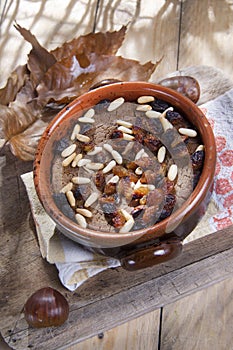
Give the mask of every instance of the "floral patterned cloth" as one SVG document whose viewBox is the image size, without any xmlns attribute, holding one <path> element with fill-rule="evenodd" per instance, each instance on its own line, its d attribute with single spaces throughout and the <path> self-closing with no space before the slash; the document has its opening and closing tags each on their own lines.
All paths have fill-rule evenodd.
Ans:
<svg viewBox="0 0 233 350">
<path fill-rule="evenodd" d="M 192 233 L 186 238 L 185 242 L 195 239 L 203 235 L 203 228 L 205 228 L 204 233 L 206 235 L 217 231 L 233 224 L 233 89 L 232 89 L 215 99 L 204 104 L 200 107 L 206 116 L 212 126 L 215 137 L 217 154 L 217 158 L 212 197 L 205 215 Z"/>
</svg>

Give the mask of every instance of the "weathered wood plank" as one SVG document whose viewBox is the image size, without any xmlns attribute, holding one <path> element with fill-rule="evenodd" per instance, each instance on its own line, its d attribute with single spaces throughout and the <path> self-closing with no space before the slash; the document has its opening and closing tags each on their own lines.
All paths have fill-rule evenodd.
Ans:
<svg viewBox="0 0 233 350">
<path fill-rule="evenodd" d="M 158 308 L 202 288 L 228 277 L 233 271 L 233 248 L 229 248 L 229 240 L 233 240 L 232 228 L 221 233 L 217 233 L 215 239 L 213 239 L 214 235 L 200 239 L 188 244 L 184 250 L 183 256 L 174 260 L 174 264 L 164 265 L 160 267 L 137 273 L 138 280 L 131 281 L 132 284 L 127 284 L 126 280 L 121 278 L 126 274 L 120 269 L 105 272 L 96 278 L 90 280 L 84 286 L 80 288 L 78 292 L 68 296 L 71 307 L 71 314 L 67 324 L 56 329 L 38 330 L 27 328 L 22 315 L 18 314 L 12 334 L 7 336 L 7 329 L 3 326 L 3 335 L 9 344 L 14 344 L 16 349 L 21 349 L 21 345 L 25 346 L 26 342 L 35 349 L 40 348 L 41 350 L 49 347 L 51 350 L 57 348 L 57 344 L 68 344 L 75 335 L 80 341 L 111 328 L 121 323 L 129 320 Z M 216 249 L 220 241 L 220 249 L 216 255 Z M 101 283 L 102 294 L 100 295 L 98 287 Z M 125 278 L 130 279 L 131 275 L 127 272 Z M 144 283 L 140 278 L 141 273 L 145 278 Z M 112 274 L 110 281 L 105 277 Z M 229 249 L 220 250 L 227 245 Z M 156 270 L 157 277 L 152 277 Z M 26 293 L 23 289 L 21 293 Z M 104 283 L 105 289 L 102 288 Z M 226 239 L 225 244 L 222 243 Z"/>
<path fill-rule="evenodd" d="M 159 1 L 149 0 L 145 1 L 137 0 L 123 0 L 117 1 L 105 0 L 101 0 L 97 16 L 97 23 L 96 30 L 108 30 L 119 29 L 120 26 L 128 24 L 128 31 L 124 42 L 121 48 L 119 49 L 118 54 L 128 58 L 136 59 L 143 63 L 149 60 L 156 61 L 163 57 L 162 61 L 150 80 L 155 81 L 159 78 L 177 69 L 177 64 L 178 43 L 179 35 L 180 1 L 176 0 L 171 2 L 167 1 Z"/>
<path fill-rule="evenodd" d="M 123 349 L 146 350 L 156 350 L 158 347 L 159 323 L 160 319 L 160 310 L 156 310 L 156 311 L 148 313 L 146 316 L 142 316 L 137 318 L 117 327 L 106 332 L 99 337 L 95 336 L 85 341 L 68 348 L 65 350 L 91 350 L 95 349 L 102 350 L 116 350 Z M 103 338 L 100 337 L 103 335 Z"/>
<path fill-rule="evenodd" d="M 233 21 L 233 7 L 231 2 L 223 0 L 207 1 L 199 1 L 187 0 L 182 2 L 182 12 L 179 57 L 179 68 L 183 68 L 190 65 L 202 64 L 216 67 L 224 70 L 230 76 L 232 76 L 232 64 L 233 48 L 232 43 L 233 29 L 232 25 Z"/>
<path fill-rule="evenodd" d="M 162 335 L 161 340 L 161 347 L 163 350 L 198 349 L 206 350 L 213 349 L 220 349 L 218 350 L 232 349 L 232 338 L 233 326 L 232 322 L 233 312 L 233 301 L 232 297 L 233 289 L 233 280 L 232 277 L 211 287 L 200 291 L 182 299 L 170 305 L 165 306 L 163 310 Z"/>
</svg>

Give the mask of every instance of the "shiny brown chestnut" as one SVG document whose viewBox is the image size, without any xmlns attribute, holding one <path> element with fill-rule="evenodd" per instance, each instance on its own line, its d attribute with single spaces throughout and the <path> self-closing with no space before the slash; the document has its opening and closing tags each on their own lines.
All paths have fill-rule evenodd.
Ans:
<svg viewBox="0 0 233 350">
<path fill-rule="evenodd" d="M 199 100 L 200 94 L 200 87 L 198 81 L 194 78 L 190 76 L 176 76 L 172 77 L 166 78 L 158 82 L 159 85 L 166 87 L 178 92 L 184 96 L 188 98 L 193 102 L 195 103 Z"/>
<path fill-rule="evenodd" d="M 67 320 L 69 313 L 69 306 L 67 301 L 61 293 L 54 289 L 50 287 L 47 287 L 40 289 L 33 293 L 26 302 L 24 308 L 24 312 L 25 318 L 28 324 L 33 327 L 37 328 L 50 327 L 56 327 L 61 325 Z"/>
</svg>

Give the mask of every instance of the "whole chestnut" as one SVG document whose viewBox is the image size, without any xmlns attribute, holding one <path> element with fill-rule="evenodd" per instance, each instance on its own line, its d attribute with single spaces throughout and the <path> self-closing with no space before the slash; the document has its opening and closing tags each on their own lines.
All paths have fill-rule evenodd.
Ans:
<svg viewBox="0 0 233 350">
<path fill-rule="evenodd" d="M 69 313 L 69 306 L 67 301 L 61 293 L 54 289 L 50 287 L 46 287 L 38 290 L 29 297 L 24 306 L 24 312 L 25 318 L 28 324 L 33 327 L 39 328 L 46 327 L 59 326 L 63 324 L 67 320 Z"/>
</svg>

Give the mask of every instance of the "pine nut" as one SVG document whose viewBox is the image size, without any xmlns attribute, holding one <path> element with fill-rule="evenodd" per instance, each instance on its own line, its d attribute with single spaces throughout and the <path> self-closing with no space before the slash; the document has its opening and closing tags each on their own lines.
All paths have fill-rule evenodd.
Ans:
<svg viewBox="0 0 233 350">
<path fill-rule="evenodd" d="M 176 164 L 172 164 L 169 169 L 168 172 L 167 176 L 170 181 L 174 181 L 177 176 L 178 172 L 178 169 Z"/>
<path fill-rule="evenodd" d="M 180 134 L 190 137 L 195 137 L 197 136 L 197 132 L 195 130 L 187 128 L 179 128 L 178 130 Z"/>
<path fill-rule="evenodd" d="M 166 150 L 165 146 L 161 146 L 158 151 L 157 156 L 157 157 L 159 163 L 163 163 L 166 155 Z"/>
<path fill-rule="evenodd" d="M 114 150 L 113 149 L 111 145 L 109 144 L 105 144 L 104 143 L 103 148 L 110 153 Z"/>
<path fill-rule="evenodd" d="M 107 110 L 108 111 L 110 112 L 115 110 L 121 106 L 124 102 L 125 101 L 123 97 L 120 97 L 116 99 L 111 102 L 108 107 Z"/>
<path fill-rule="evenodd" d="M 65 193 L 68 201 L 71 207 L 75 207 L 75 198 L 72 191 L 70 191 L 72 190 L 68 191 Z"/>
<path fill-rule="evenodd" d="M 103 172 L 104 174 L 109 172 L 110 171 L 114 168 L 115 165 L 116 167 L 116 162 L 117 161 L 113 160 L 111 161 L 103 168 Z"/>
<path fill-rule="evenodd" d="M 84 216 L 78 213 L 76 215 L 75 213 L 75 218 L 77 222 L 82 228 L 86 228 L 87 226 L 87 224 L 86 220 Z"/>
<path fill-rule="evenodd" d="M 125 223 L 121 228 L 119 231 L 121 233 L 125 233 L 129 232 L 132 228 L 134 224 L 134 220 L 132 216 L 132 219 L 129 220 L 125 222 Z"/>
<path fill-rule="evenodd" d="M 122 120 L 117 120 L 117 122 L 116 120 L 117 124 L 123 126 L 127 128 L 132 128 L 133 124 L 129 122 Z"/>
<path fill-rule="evenodd" d="M 119 179 L 119 176 L 117 175 L 113 176 L 107 183 L 116 183 L 114 184 L 118 183 Z"/>
<path fill-rule="evenodd" d="M 83 117 L 88 118 L 93 118 L 94 114 L 95 116 L 95 110 L 93 108 L 89 108 L 91 109 L 87 110 Z"/>
<path fill-rule="evenodd" d="M 95 123 L 95 120 L 92 118 L 84 117 L 80 117 L 79 120 L 79 122 L 84 123 Z"/>
<path fill-rule="evenodd" d="M 141 104 L 147 103 L 149 102 L 153 102 L 155 98 L 152 96 L 140 96 L 137 100 L 138 103 Z"/>
<path fill-rule="evenodd" d="M 60 193 L 65 193 L 72 190 L 73 186 L 74 185 L 70 182 L 66 184 L 60 191 Z"/>
<path fill-rule="evenodd" d="M 131 129 L 124 126 L 119 126 L 118 129 L 119 130 L 123 132 L 124 133 L 129 134 L 133 134 L 133 131 Z"/>
<path fill-rule="evenodd" d="M 204 145 L 200 145 L 196 148 L 195 152 L 199 151 L 203 151 L 204 149 Z"/>
<path fill-rule="evenodd" d="M 135 183 L 134 182 L 130 182 L 130 186 L 133 190 L 135 187 Z"/>
<path fill-rule="evenodd" d="M 76 184 L 80 185 L 83 184 L 87 184 L 91 182 L 92 181 L 88 178 L 82 177 L 74 177 L 70 180 L 75 184 Z"/>
<path fill-rule="evenodd" d="M 158 112 L 153 110 L 150 110 L 145 113 L 148 118 L 152 119 L 156 119 L 160 117 L 161 115 L 162 114 Z"/>
<path fill-rule="evenodd" d="M 130 135 L 126 133 L 123 133 L 123 139 L 129 141 L 130 141 L 134 140 L 134 136 Z"/>
<path fill-rule="evenodd" d="M 135 173 L 137 175 L 142 175 L 143 171 L 141 167 L 137 167 L 139 168 L 136 168 Z"/>
<path fill-rule="evenodd" d="M 93 192 L 87 199 L 84 204 L 85 209 L 86 208 L 89 207 L 94 203 L 95 203 L 99 196 L 99 193 L 97 192 Z"/>
<path fill-rule="evenodd" d="M 125 209 L 121 209 L 121 212 L 126 220 L 127 221 L 131 219 L 132 219 L 131 213 L 130 215 Z"/>
<path fill-rule="evenodd" d="M 122 155 L 121 157 L 120 153 L 115 150 L 114 149 L 111 153 L 113 158 L 114 158 L 114 159 L 118 164 L 122 164 L 123 162 Z"/>
<path fill-rule="evenodd" d="M 149 191 L 153 191 L 155 188 L 156 187 L 152 184 L 148 184 L 147 186 L 149 190 Z"/>
<path fill-rule="evenodd" d="M 167 110 L 168 111 L 173 111 L 174 110 L 173 107 L 168 107 L 165 111 L 161 113 L 161 117 L 166 117 Z"/>
<path fill-rule="evenodd" d="M 74 159 L 76 156 L 76 152 L 73 153 L 69 156 L 63 160 L 62 165 L 63 167 L 67 167 Z"/>
<path fill-rule="evenodd" d="M 78 167 L 86 166 L 87 164 L 91 162 L 91 160 L 90 159 L 82 158 L 84 159 L 80 159 L 77 164 Z"/>
<path fill-rule="evenodd" d="M 143 184 L 139 181 L 141 180 L 138 180 L 134 187 L 135 190 L 143 186 Z"/>
<path fill-rule="evenodd" d="M 86 168 L 90 170 L 100 170 L 104 168 L 104 165 L 101 163 L 96 163 L 90 162 L 86 164 Z"/>
<path fill-rule="evenodd" d="M 77 207 L 76 212 L 84 216 L 85 217 L 91 218 L 93 215 L 91 211 L 87 209 L 82 208 L 78 208 Z"/>
<path fill-rule="evenodd" d="M 164 117 L 162 116 L 159 118 L 161 123 L 164 130 L 165 131 L 169 130 L 167 129 L 172 129 L 173 127 L 173 125 Z"/>
<path fill-rule="evenodd" d="M 83 156 L 80 152 L 79 155 L 78 153 L 72 162 L 71 166 L 74 167 L 76 167 L 79 161 L 82 159 Z"/>
<path fill-rule="evenodd" d="M 71 135 L 71 140 L 74 141 L 76 137 L 77 133 L 78 135 L 81 129 L 80 125 L 78 124 L 77 123 L 74 127 L 74 128 Z"/>
<path fill-rule="evenodd" d="M 64 159 L 65 158 L 71 155 L 76 149 L 76 144 L 71 144 L 71 145 L 67 147 L 62 151 L 61 155 Z"/>
<path fill-rule="evenodd" d="M 138 111 L 142 111 L 146 112 L 152 110 L 152 107 L 150 105 L 144 104 L 146 105 L 140 105 L 136 107 L 137 112 Z"/>
<path fill-rule="evenodd" d="M 80 134 L 77 134 L 76 137 L 78 141 L 86 143 L 86 142 L 90 142 L 91 140 L 88 136 Z"/>
<path fill-rule="evenodd" d="M 101 152 L 103 148 L 100 146 L 95 146 L 93 150 L 88 152 L 87 151 L 87 155 L 92 155 L 90 156 L 95 155 Z"/>
</svg>

